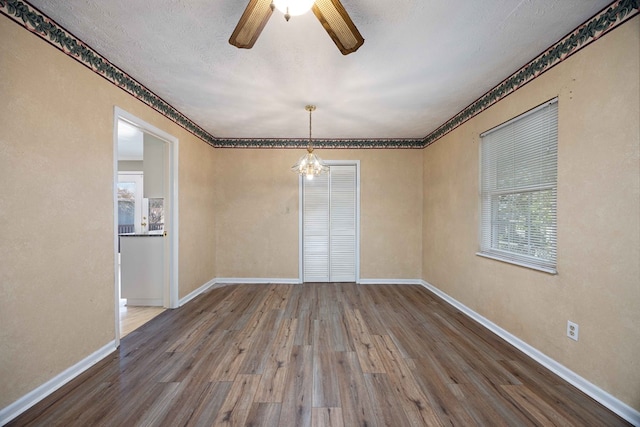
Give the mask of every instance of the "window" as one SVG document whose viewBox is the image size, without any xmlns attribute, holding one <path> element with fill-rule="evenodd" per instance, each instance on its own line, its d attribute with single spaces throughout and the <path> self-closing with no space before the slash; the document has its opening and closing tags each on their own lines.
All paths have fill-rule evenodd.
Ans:
<svg viewBox="0 0 640 427">
<path fill-rule="evenodd" d="M 143 198 L 143 185 L 144 181 L 142 172 L 119 172 L 117 188 L 118 196 L 118 234 L 145 234 L 149 232 L 156 234 L 162 233 L 164 229 L 164 198 Z"/>
<path fill-rule="evenodd" d="M 163 231 L 164 223 L 164 198 L 148 198 L 148 231 Z"/>
<path fill-rule="evenodd" d="M 481 137 L 481 190 L 481 238 L 479 255 L 556 274 L 557 146 L 557 98 L 480 135 Z"/>
<path fill-rule="evenodd" d="M 119 172 L 117 188 L 118 196 L 118 234 L 133 234 L 142 232 L 142 212 L 143 180 L 142 173 L 131 172 L 125 173 Z"/>
</svg>

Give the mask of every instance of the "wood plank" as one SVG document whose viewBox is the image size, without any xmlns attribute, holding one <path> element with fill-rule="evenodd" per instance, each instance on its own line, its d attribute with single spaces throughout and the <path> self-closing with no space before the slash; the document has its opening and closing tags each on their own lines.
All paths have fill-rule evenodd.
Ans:
<svg viewBox="0 0 640 427">
<path fill-rule="evenodd" d="M 291 292 L 292 288 L 275 284 L 271 284 L 267 290 L 268 294 L 264 299 L 263 305 L 265 310 L 284 310 L 287 306 L 288 302 Z"/>
<path fill-rule="evenodd" d="M 354 284 L 329 283 L 294 285 L 236 285 L 213 289 L 178 309 L 167 310 L 124 338 L 119 349 L 10 422 L 9 426 L 38 425 L 154 425 L 207 426 L 218 424 L 285 426 L 465 425 L 517 426 L 538 425 L 577 425 L 628 426 L 629 424 L 422 287 L 399 285 L 362 286 Z"/>
<path fill-rule="evenodd" d="M 336 312 L 340 309 L 340 305 L 336 304 L 337 298 L 337 287 L 341 285 L 334 283 L 322 283 L 317 285 L 318 310 L 317 319 L 324 320 L 330 319 L 336 316 Z"/>
<path fill-rule="evenodd" d="M 312 406 L 317 407 L 338 407 L 340 400 L 339 386 L 337 380 L 335 352 L 329 350 L 331 347 L 328 339 L 322 340 L 319 336 L 327 336 L 326 329 L 322 327 L 322 322 L 319 320 L 314 320 L 314 334 L 313 357 L 313 387 Z"/>
<path fill-rule="evenodd" d="M 167 349 L 168 352 L 188 352 L 203 341 L 208 334 L 210 334 L 215 327 L 212 323 L 215 322 L 215 315 L 211 313 L 202 313 L 202 315 L 197 318 L 194 323 L 187 328 L 185 328 L 185 333 L 174 341 Z"/>
<path fill-rule="evenodd" d="M 405 413 L 401 404 L 397 398 L 397 391 L 390 381 L 387 374 L 374 373 L 364 375 L 366 384 L 371 401 L 376 403 L 372 405 L 373 414 L 376 420 L 376 424 L 380 426 L 396 426 L 411 425 Z"/>
<path fill-rule="evenodd" d="M 313 320 L 310 312 L 308 308 L 303 308 L 299 315 L 295 317 L 297 321 L 297 328 L 295 338 L 294 345 L 299 346 L 308 346 L 312 344 L 313 330 Z"/>
<path fill-rule="evenodd" d="M 247 349 L 245 358 L 239 368 L 239 372 L 243 374 L 262 374 L 266 365 L 269 360 L 270 353 L 263 351 L 270 346 L 277 332 L 277 327 L 281 314 L 281 310 L 269 309 L 259 319 L 255 329 L 252 334 L 245 337 L 245 341 L 241 344 Z"/>
<path fill-rule="evenodd" d="M 513 399 L 520 406 L 534 418 L 536 424 L 554 426 L 571 426 L 575 425 L 566 418 L 525 386 L 521 385 L 503 385 L 502 387 Z"/>
<path fill-rule="evenodd" d="M 259 315 L 258 310 L 265 296 L 261 291 L 267 289 L 262 285 L 253 285 L 243 284 L 238 286 L 238 290 L 233 294 L 232 304 L 228 309 L 228 313 L 233 316 L 233 322 L 228 329 L 237 330 L 244 330 L 247 326 L 248 321 L 258 315 Z"/>
<path fill-rule="evenodd" d="M 483 414 L 494 413 L 493 417 L 497 418 L 508 425 L 536 425 L 535 420 L 527 410 L 521 406 L 513 404 L 513 400 L 503 389 L 501 385 L 494 383 L 480 375 L 475 375 L 472 371 L 469 376 L 470 383 L 464 384 L 465 396 L 468 402 L 475 408 L 482 411 Z"/>
<path fill-rule="evenodd" d="M 593 399 L 583 393 L 578 391 L 567 382 L 559 384 L 555 387 L 559 392 L 561 406 L 555 410 L 566 407 L 571 408 L 571 412 L 565 412 L 566 415 L 570 414 L 572 421 L 577 425 L 589 425 L 589 423 L 602 423 L 608 427 L 625 426 L 629 424 L 616 415 L 612 413 L 604 406 L 596 403 Z M 546 389 L 540 389 L 535 392 L 540 398 L 544 399 Z"/>
<path fill-rule="evenodd" d="M 313 336 L 312 343 L 315 351 L 321 351 L 325 352 L 336 351 L 333 340 L 333 335 L 331 329 L 331 323 L 328 319 L 324 319 L 320 318 L 313 320 Z"/>
<path fill-rule="evenodd" d="M 161 424 L 170 408 L 171 402 L 175 399 L 180 387 L 180 383 L 175 382 L 173 383 L 163 383 L 155 384 L 154 387 L 161 387 L 161 392 L 158 397 L 153 400 L 147 410 L 141 414 L 140 419 L 139 426 L 144 427 L 152 426 Z"/>
<path fill-rule="evenodd" d="M 234 381 L 237 374 L 238 374 L 240 367 L 246 356 L 246 342 L 240 330 L 227 337 L 231 342 L 231 344 L 223 354 L 222 352 L 222 358 L 216 365 L 214 370 L 209 377 L 210 381 Z"/>
<path fill-rule="evenodd" d="M 312 386 L 312 346 L 294 346 L 291 356 L 291 362 L 286 381 L 279 425 L 283 427 L 293 426 L 300 427 L 310 426 L 311 422 Z"/>
<path fill-rule="evenodd" d="M 538 398 L 542 399 L 565 417 L 577 425 L 587 425 L 593 421 L 602 418 L 607 410 L 600 405 L 594 404 L 592 399 L 569 386 L 545 368 L 530 359 L 525 359 L 523 356 L 517 360 L 502 361 L 503 366 L 530 388 L 536 391 Z M 625 425 L 623 421 L 618 419 L 613 419 L 609 421 L 611 426 Z"/>
<path fill-rule="evenodd" d="M 160 424 L 163 425 L 186 425 L 190 423 L 197 424 L 198 420 L 212 422 L 219 408 L 226 397 L 231 386 L 231 382 L 217 383 L 213 383 L 202 381 L 200 377 L 196 379 L 182 381 L 179 385 L 174 398 L 167 402 L 167 409 Z M 88 425 L 83 422 L 79 425 Z M 210 411 L 214 411 L 212 415 Z"/>
<path fill-rule="evenodd" d="M 464 405 L 459 401 L 465 397 L 460 394 L 454 394 L 452 385 L 443 380 L 437 364 L 429 357 L 424 357 L 415 360 L 411 359 L 404 359 L 420 388 L 425 394 L 429 402 L 429 405 L 445 425 L 460 425 L 465 426 L 475 424 L 472 418 Z"/>
<path fill-rule="evenodd" d="M 17 426 L 32 425 L 36 426 L 50 424 L 50 420 L 55 420 L 62 425 L 69 425 L 77 418 L 83 414 L 82 408 L 90 408 L 85 413 L 90 412 L 94 413 L 101 412 L 100 416 L 91 419 L 105 419 L 102 414 L 105 409 L 101 406 L 91 404 L 107 394 L 112 385 L 108 383 L 100 383 L 88 390 L 84 390 L 85 387 L 70 386 L 68 384 L 57 391 L 58 396 L 52 404 L 48 405 L 37 412 L 32 410 L 24 413 L 17 419 L 20 420 L 7 424 Z M 77 389 L 83 389 L 79 393 Z"/>
<path fill-rule="evenodd" d="M 533 426 L 532 421 L 525 418 L 521 419 L 510 417 L 506 417 L 501 414 L 497 405 L 501 403 L 495 400 L 484 392 L 479 392 L 472 384 L 450 384 L 449 386 L 457 397 L 460 404 L 464 406 L 473 420 L 475 425 L 489 425 L 498 427 L 523 426 Z"/>
<path fill-rule="evenodd" d="M 272 427 L 278 425 L 280 417 L 281 407 L 281 403 L 253 403 L 253 404 L 247 418 L 245 425 L 249 427 Z"/>
<path fill-rule="evenodd" d="M 351 352 L 356 350 L 353 344 L 353 338 L 348 326 L 346 318 L 344 314 L 344 308 L 339 307 L 332 318 L 326 319 L 327 327 L 331 334 L 330 338 L 331 346 L 330 350 L 342 352 Z"/>
<path fill-rule="evenodd" d="M 345 352 L 341 353 L 336 353 L 338 382 L 340 387 L 341 404 L 343 419 L 345 426 L 376 426 L 373 410 L 373 406 L 367 388 L 363 373 L 358 362 L 358 358 L 355 352 Z"/>
<path fill-rule="evenodd" d="M 262 376 L 255 398 L 255 402 L 265 403 L 270 402 L 281 403 L 283 399 L 285 384 L 290 363 L 297 324 L 297 319 L 282 319 L 275 338 L 272 343 L 268 361 Z"/>
<path fill-rule="evenodd" d="M 385 371 L 378 352 L 373 344 L 372 336 L 369 333 L 368 329 L 363 320 L 358 310 L 345 310 L 345 316 L 347 320 L 347 324 L 351 332 L 352 341 L 363 373 L 384 373 Z"/>
<path fill-rule="evenodd" d="M 210 427 L 219 413 L 222 406 L 230 392 L 233 383 L 229 382 L 218 382 L 216 383 L 209 383 L 209 385 L 193 407 L 193 412 L 186 419 L 185 425 L 201 427 Z M 181 425 L 180 421 L 175 424 L 168 423 L 168 425 Z"/>
<path fill-rule="evenodd" d="M 371 289 L 361 293 L 361 297 L 362 303 L 357 307 L 360 311 L 369 331 L 373 335 L 382 335 L 387 334 L 387 322 L 385 322 L 380 310 L 382 308 L 383 312 L 386 304 L 380 297 L 376 289 Z M 376 288 L 376 285 L 371 287 Z"/>
<path fill-rule="evenodd" d="M 342 415 L 342 411 L 340 407 L 325 407 L 321 408 L 312 408 L 312 427 L 344 427 L 344 424 Z"/>
<path fill-rule="evenodd" d="M 162 400 L 165 395 L 166 384 L 153 383 L 151 382 L 143 387 L 135 390 L 136 399 L 132 398 L 121 402 L 118 406 L 113 408 L 113 412 L 107 414 L 106 419 L 109 420 L 112 416 L 122 420 L 122 425 L 135 425 L 140 424 L 146 421 L 145 417 L 149 408 L 153 406 L 157 402 Z M 172 389 L 176 386 L 173 383 Z"/>
<path fill-rule="evenodd" d="M 253 398 L 256 392 L 260 379 L 260 375 L 238 375 L 231 388 L 216 417 L 212 425 L 215 426 L 239 426 L 244 425 L 247 419 L 253 403 Z"/>
<path fill-rule="evenodd" d="M 435 426 L 444 425 L 442 421 L 437 416 L 429 404 L 429 401 L 416 382 L 411 372 L 401 356 L 400 352 L 388 335 L 384 336 L 374 336 L 375 347 L 382 356 L 382 362 L 388 375 L 389 380 L 393 388 L 397 393 L 397 397 L 411 425 L 422 425 Z"/>
</svg>

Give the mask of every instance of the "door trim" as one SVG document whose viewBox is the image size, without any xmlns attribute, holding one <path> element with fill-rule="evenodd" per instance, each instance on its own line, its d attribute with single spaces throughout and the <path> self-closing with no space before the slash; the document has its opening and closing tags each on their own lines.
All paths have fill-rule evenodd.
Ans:
<svg viewBox="0 0 640 427">
<path fill-rule="evenodd" d="M 360 164 L 360 160 L 325 160 L 324 163 L 328 166 L 356 165 L 356 255 L 355 265 L 356 271 L 355 273 L 356 283 L 360 283 L 360 219 L 361 205 L 360 201 L 361 195 Z M 304 267 L 303 250 L 304 246 L 303 235 L 303 187 L 303 176 L 299 176 L 298 180 L 299 196 L 299 262 L 298 283 L 304 283 Z"/>
<path fill-rule="evenodd" d="M 165 183 L 168 189 L 165 203 L 168 208 L 168 214 L 164 218 L 169 232 L 165 241 L 165 277 L 163 303 L 165 308 L 175 308 L 179 307 L 178 260 L 179 244 L 178 180 L 178 166 L 179 140 L 174 136 L 156 127 L 120 108 L 115 105 L 114 110 L 113 135 L 113 187 L 114 209 L 114 278 L 116 347 L 120 341 L 119 325 L 120 321 L 118 286 L 118 263 L 117 258 L 118 250 L 117 195 L 118 163 L 118 136 L 117 132 L 119 119 L 129 122 L 146 132 L 166 142 L 165 151 L 166 164 L 168 172 L 165 176 Z"/>
</svg>

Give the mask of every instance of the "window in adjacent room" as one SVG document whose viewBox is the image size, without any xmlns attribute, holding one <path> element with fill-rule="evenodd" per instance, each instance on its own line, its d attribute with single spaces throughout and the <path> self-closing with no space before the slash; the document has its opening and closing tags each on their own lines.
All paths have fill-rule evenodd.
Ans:
<svg viewBox="0 0 640 427">
<path fill-rule="evenodd" d="M 162 231 L 164 226 L 164 198 L 148 198 L 148 231 Z"/>
<path fill-rule="evenodd" d="M 481 189 L 481 218 L 480 255 L 556 274 L 556 241 L 557 229 L 556 222 L 557 200 L 557 127 L 558 121 L 557 98 L 548 102 L 482 134 L 481 139 Z"/>
</svg>

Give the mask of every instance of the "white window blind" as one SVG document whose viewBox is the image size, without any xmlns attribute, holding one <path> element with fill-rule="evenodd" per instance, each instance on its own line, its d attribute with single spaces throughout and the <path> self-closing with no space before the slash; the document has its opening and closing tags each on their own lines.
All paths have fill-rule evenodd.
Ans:
<svg viewBox="0 0 640 427">
<path fill-rule="evenodd" d="M 481 230 L 480 255 L 550 272 L 556 274 L 556 243 L 557 229 L 556 225 L 557 195 L 557 129 L 558 121 L 557 98 L 481 135 Z"/>
</svg>

